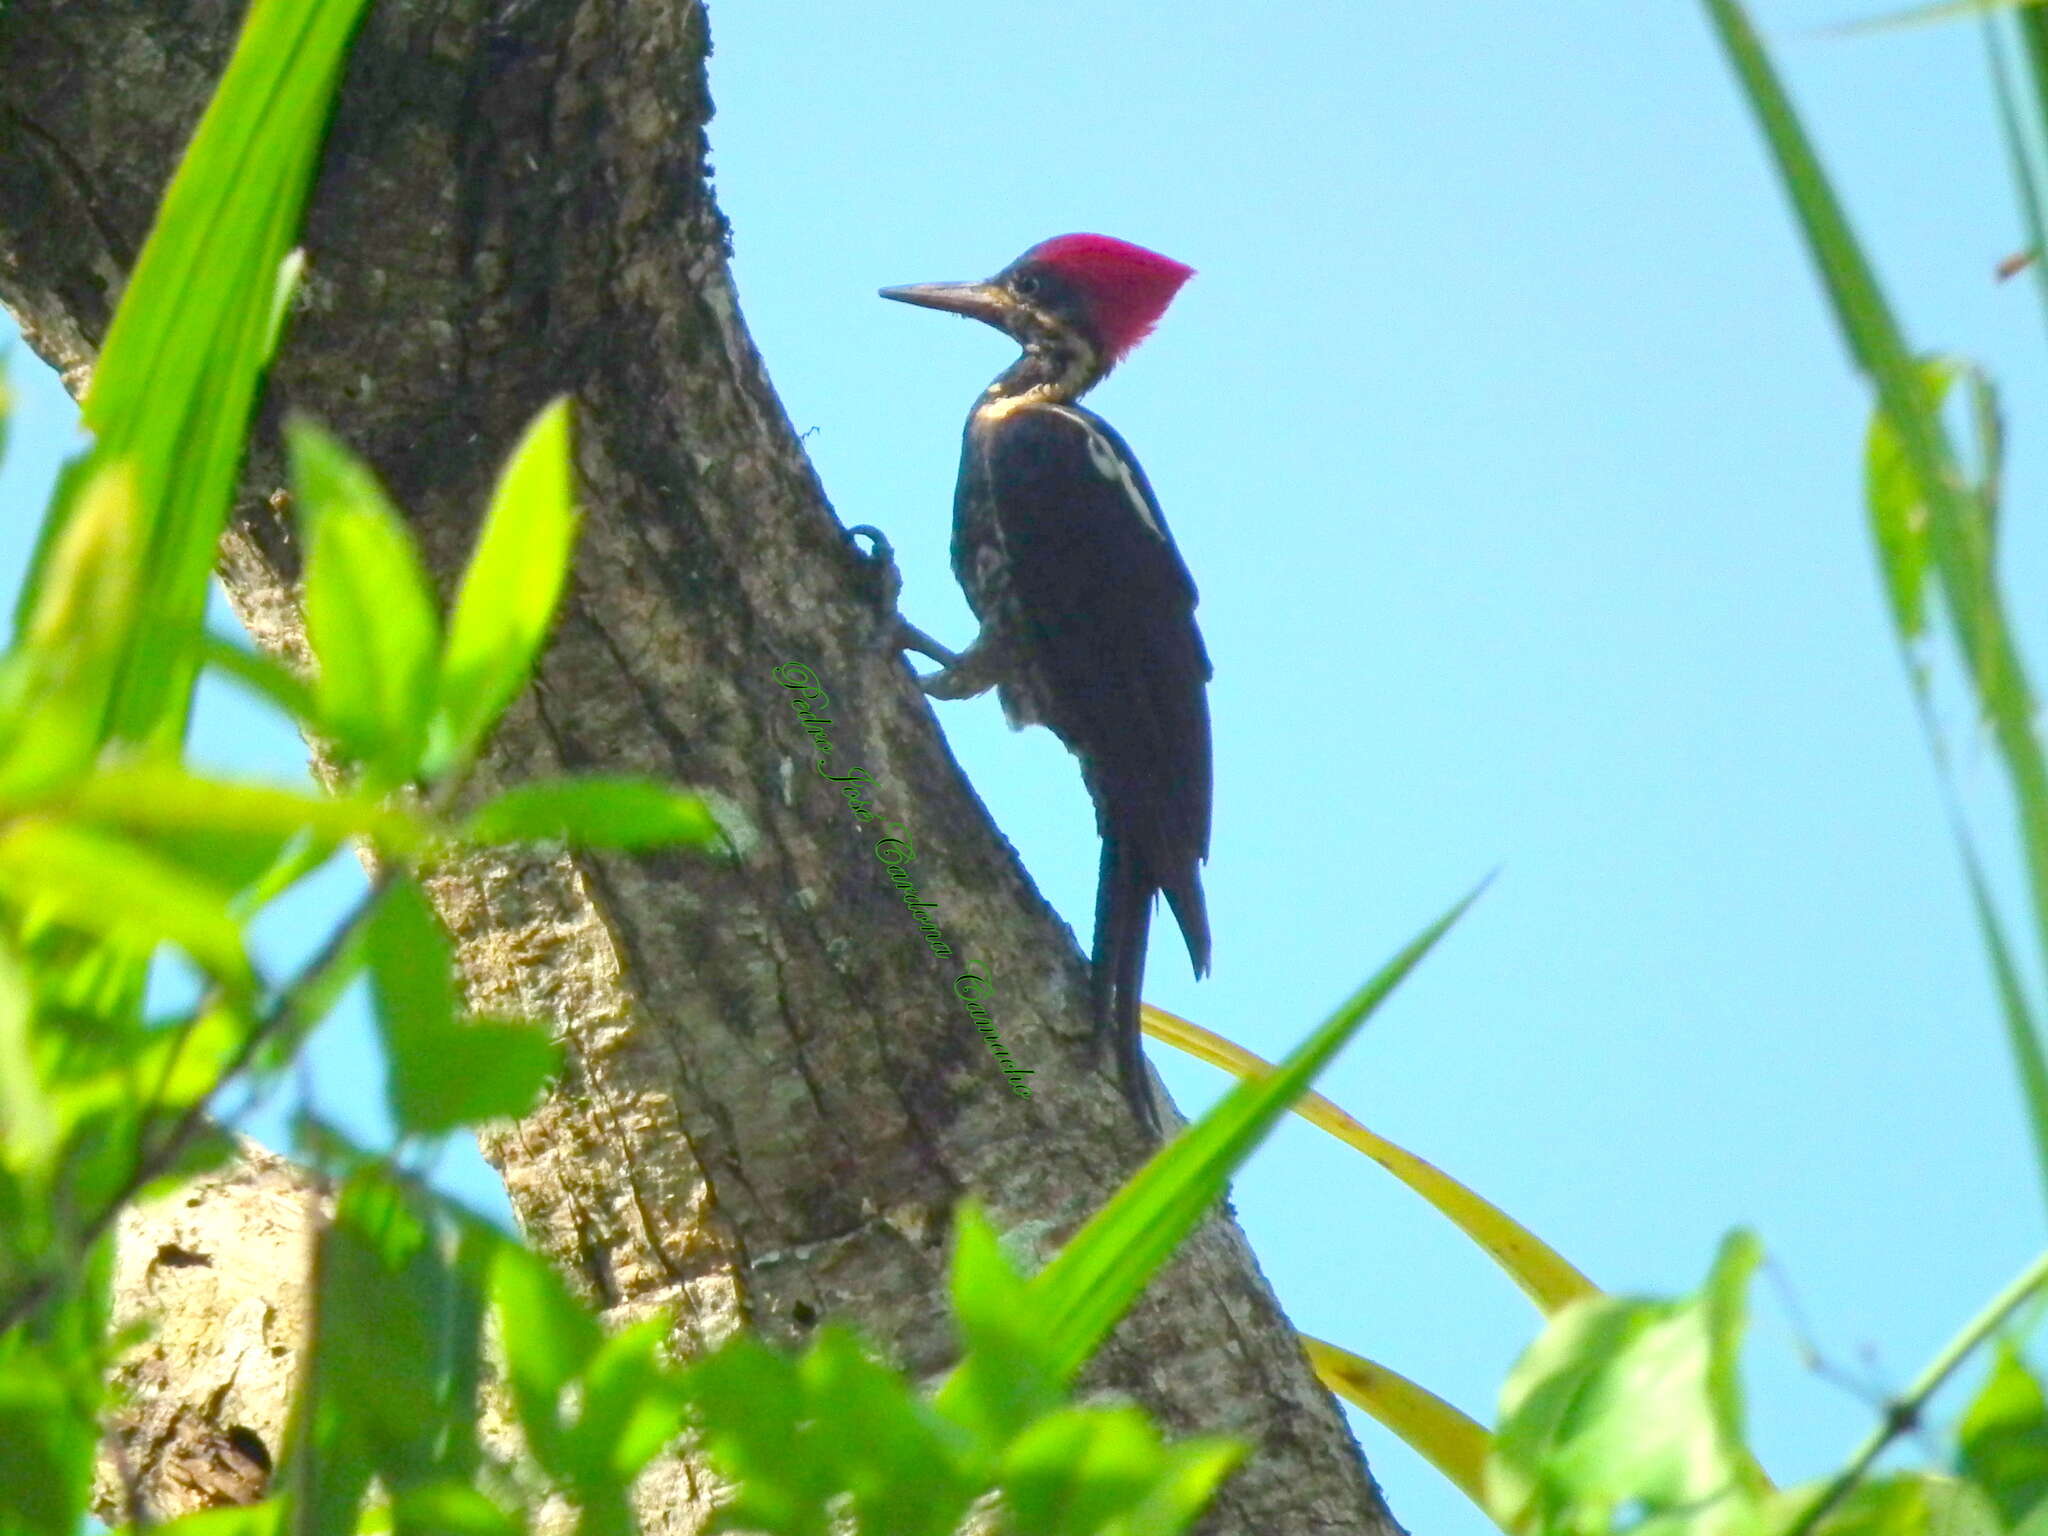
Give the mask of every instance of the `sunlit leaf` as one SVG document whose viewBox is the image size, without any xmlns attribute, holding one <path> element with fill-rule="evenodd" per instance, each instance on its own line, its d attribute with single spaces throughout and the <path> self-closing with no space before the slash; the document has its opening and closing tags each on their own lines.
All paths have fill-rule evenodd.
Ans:
<svg viewBox="0 0 2048 1536">
<path fill-rule="evenodd" d="M 1476 889 L 1423 931 L 1377 973 L 1270 1077 L 1240 1083 L 1211 1111 L 1162 1150 L 1097 1213 L 1034 1280 L 1031 1289 L 1047 1320 L 1049 1353 L 1063 1376 L 1091 1355 L 1161 1265 L 1220 1199 L 1233 1173 L 1332 1058 L 1478 897 Z"/>
<path fill-rule="evenodd" d="M 525 682 L 545 641 L 568 571 L 577 518 L 568 402 L 559 399 L 536 418 L 514 451 L 494 495 L 451 614 L 427 762 L 429 776 L 440 774 L 472 753 Z"/>
<path fill-rule="evenodd" d="M 22 818 L 0 831 L 0 889 L 14 904 L 125 943 L 147 946 L 166 941 L 179 947 L 215 979 L 240 991 L 253 985 L 254 977 L 242 946 L 240 926 L 229 912 L 229 892 L 125 840 L 76 825 L 38 818 Z"/>
<path fill-rule="evenodd" d="M 434 1135 L 486 1120 L 516 1116 L 530 1108 L 558 1064 L 559 1053 L 542 1026 L 501 1020 L 462 1021 L 458 1016 L 452 950 L 417 885 L 401 878 L 390 885 L 369 925 L 366 940 L 378 1021 L 390 1052 L 390 1100 L 395 1119 L 406 1133 Z"/>
<path fill-rule="evenodd" d="M 120 738 L 137 741 L 181 730 L 216 545 L 240 466 L 246 426 L 277 326 L 279 273 L 292 244 L 315 167 L 336 81 L 365 0 L 257 0 L 245 22 L 232 59 L 175 174 L 114 316 L 81 409 L 104 457 L 132 462 L 148 537 L 138 608 L 145 621 L 126 645 L 112 725 Z"/>
<path fill-rule="evenodd" d="M 2005 1526 L 2015 1527 L 2048 1498 L 2048 1399 L 2039 1380 L 2010 1341 L 1999 1344 L 1987 1378 L 1965 1412 L 1958 1428 L 1958 1468 L 1989 1496 Z"/>
<path fill-rule="evenodd" d="M 720 825 L 699 796 L 676 791 L 654 780 L 619 777 L 590 777 L 523 784 L 494 797 L 472 816 L 463 834 L 469 841 L 488 844 L 559 840 L 579 847 L 637 849 L 680 845 L 714 850 L 723 843 Z"/>
<path fill-rule="evenodd" d="M 1598 1288 L 1563 1256 L 1511 1216 L 1432 1163 L 1369 1129 L 1321 1093 L 1305 1093 L 1292 1112 L 1370 1158 L 1455 1225 L 1548 1315 L 1579 1297 L 1597 1294 Z M 1228 1039 L 1186 1019 L 1148 1004 L 1141 1009 L 1145 1033 L 1245 1079 L 1274 1072 L 1273 1064 Z"/>
<path fill-rule="evenodd" d="M 939 1413 L 971 1434 L 981 1455 L 992 1460 L 1023 1426 L 1059 1405 L 1062 1399 L 1060 1366 L 1052 1351 L 1043 1307 L 1002 1250 L 997 1233 L 977 1203 L 964 1201 L 956 1211 L 950 1293 L 961 1336 L 962 1360 L 936 1403 Z"/>
<path fill-rule="evenodd" d="M 306 420 L 294 420 L 287 431 L 295 493 L 310 531 L 305 603 L 308 638 L 321 669 L 316 691 L 321 722 L 346 752 L 380 772 L 382 781 L 399 782 L 410 776 L 419 759 L 433 697 L 440 636 L 431 586 L 406 526 L 369 470 L 336 440 Z"/>
<path fill-rule="evenodd" d="M 1738 1370 L 1749 1278 L 1761 1256 L 1754 1238 L 1739 1231 L 1725 1241 L 1708 1281 L 1697 1295 L 1675 1303 L 1606 1296 L 1575 1303 L 1556 1316 L 1512 1370 L 1502 1391 L 1501 1413 L 1487 1474 L 1488 1505 L 1502 1527 L 1591 1528 L 1599 1512 L 1635 1503 L 1653 1516 L 1728 1501 L 1746 1503 L 1764 1491 L 1744 1441 Z"/>
</svg>

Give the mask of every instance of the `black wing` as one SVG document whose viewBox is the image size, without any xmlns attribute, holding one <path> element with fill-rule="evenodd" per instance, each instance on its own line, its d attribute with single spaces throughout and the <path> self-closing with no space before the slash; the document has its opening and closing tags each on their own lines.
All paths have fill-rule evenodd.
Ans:
<svg viewBox="0 0 2048 1536">
<path fill-rule="evenodd" d="M 1022 643 L 1042 687 L 1049 725 L 1081 759 L 1105 837 L 1105 877 L 1116 855 L 1126 860 L 1120 885 L 1141 886 L 1144 907 L 1162 890 L 1175 910 L 1198 975 L 1207 970 L 1209 943 L 1197 869 L 1210 848 L 1211 748 L 1205 689 L 1212 669 L 1193 617 L 1198 595 L 1142 470 L 1121 437 L 1095 414 L 1073 405 L 1019 406 L 986 423 L 981 451 Z"/>
</svg>

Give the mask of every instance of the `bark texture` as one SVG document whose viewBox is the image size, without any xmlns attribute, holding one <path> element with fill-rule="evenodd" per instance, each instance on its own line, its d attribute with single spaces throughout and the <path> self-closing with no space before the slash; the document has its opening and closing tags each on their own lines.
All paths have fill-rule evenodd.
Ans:
<svg viewBox="0 0 2048 1536">
<path fill-rule="evenodd" d="M 1049 1252 L 1147 1152 L 1091 1034 L 1082 960 L 959 774 L 902 664 L 877 650 L 873 583 L 849 550 L 738 317 L 706 164 L 706 16 L 692 0 L 384 0 L 358 42 L 305 237 L 311 273 L 273 380 L 222 569 L 234 602 L 266 646 L 297 650 L 294 532 L 267 500 L 278 482 L 272 427 L 289 408 L 324 418 L 370 458 L 412 517 L 443 586 L 460 565 L 495 467 L 530 414 L 557 392 L 575 395 L 586 515 L 573 590 L 536 686 L 507 719 L 485 771 L 493 782 L 582 768 L 645 772 L 716 791 L 746 824 L 745 860 L 729 869 L 678 858 L 493 860 L 442 871 L 431 883 L 480 1006 L 550 1016 L 567 1044 L 568 1073 L 543 1109 L 489 1143 L 529 1235 L 608 1310 L 677 1309 L 685 1349 L 744 1325 L 795 1342 L 828 1315 L 851 1317 L 917 1371 L 942 1368 L 951 1350 L 942 1286 L 950 1208 L 971 1193 L 1005 1229 Z M 173 162 L 224 62 L 240 7 L 222 0 L 17 0 L 0 13 L 0 290 L 36 348 L 81 385 Z M 1233 1222 L 1219 1217 L 1190 1245 L 1096 1363 L 1089 1383 L 1135 1395 L 1175 1430 L 1236 1432 L 1258 1446 L 1204 1527 L 1247 1536 L 1392 1528 L 1340 1414 L 1313 1378 Z M 811 769 L 815 750 L 770 669 L 808 664 L 831 695 L 832 767 L 866 769 L 880 810 L 906 824 L 919 856 L 908 868 L 956 955 L 933 954 L 839 792 Z M 951 985 L 970 970 L 992 987 L 983 1004 L 1034 1088 L 1013 1098 Z M 654 1530 L 693 1529 L 682 1503 L 652 1498 Z"/>
</svg>

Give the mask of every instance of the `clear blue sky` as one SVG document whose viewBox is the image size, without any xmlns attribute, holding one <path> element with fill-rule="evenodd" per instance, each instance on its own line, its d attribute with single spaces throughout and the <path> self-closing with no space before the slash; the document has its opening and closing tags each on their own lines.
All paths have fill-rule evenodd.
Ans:
<svg viewBox="0 0 2048 1536">
<path fill-rule="evenodd" d="M 844 521 L 887 528 L 906 570 L 905 610 L 943 638 L 971 633 L 944 555 L 959 425 L 973 394 L 1007 357 L 993 332 L 877 301 L 879 284 L 985 275 L 1043 235 L 1092 228 L 1150 244 L 1199 268 L 1159 332 L 1094 399 L 1142 457 L 1197 579 L 1216 679 L 1215 977 L 1196 986 L 1172 943 L 1155 946 L 1151 999 L 1276 1055 L 1449 900 L 1498 865 L 1496 888 L 1325 1081 L 1340 1103 L 1513 1210 L 1612 1290 L 1688 1288 L 1731 1224 L 1759 1230 L 1829 1360 L 1876 1387 L 1896 1387 L 2041 1241 L 2041 1217 L 1981 956 L 1879 601 L 1857 488 L 1866 408 L 1717 51 L 1694 4 L 1288 6 L 1259 12 L 1124 0 L 1073 8 L 799 3 L 714 6 L 715 159 L 747 320 Z M 2041 312 L 2024 283 L 1994 284 L 1993 264 L 2020 244 L 1972 27 L 1826 36 L 1851 5 L 1772 0 L 1761 15 L 1917 340 L 1982 358 L 2003 381 L 2014 434 L 2007 569 L 2016 593 L 2045 590 Z M 1482 1418 L 1535 1316 L 1487 1262 L 1375 1168 L 1305 1127 L 1287 1129 L 1238 1184 L 1237 1211 L 1297 1323 L 1404 1370 Z M 962 763 L 1051 899 L 1085 931 L 1097 854 L 1072 760 L 1043 732 L 1013 736 L 985 700 L 939 710 Z M 1869 1406 L 1801 1368 L 1784 1306 L 1761 1288 L 1750 1386 L 1761 1454 L 1783 1481 L 1829 1469 L 1873 1420 Z M 1398 1514 L 1420 1536 L 1474 1536 L 1484 1522 L 1385 1433 L 1359 1430 Z M 64 423 L 16 355 L 27 399 L 0 499 L 11 549 L 24 537 Z M 297 742 L 215 708 L 201 726 L 213 759 L 296 772 Z M 364 1100 L 359 1042 L 341 1041 L 316 1074 L 324 1102 L 351 1111 Z M 1995 762 L 1966 738 L 1961 769 L 1997 831 Z M 1185 1107 L 1208 1102 L 1218 1079 L 1154 1052 Z"/>
</svg>

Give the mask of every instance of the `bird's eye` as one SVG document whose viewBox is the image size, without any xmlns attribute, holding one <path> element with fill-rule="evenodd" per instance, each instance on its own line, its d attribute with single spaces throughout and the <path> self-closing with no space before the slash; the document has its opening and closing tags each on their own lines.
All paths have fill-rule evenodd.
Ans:
<svg viewBox="0 0 2048 1536">
<path fill-rule="evenodd" d="M 1013 289 L 1021 296 L 1029 297 L 1037 294 L 1040 288 L 1040 282 L 1036 274 L 1024 273 L 1013 280 Z"/>
</svg>

